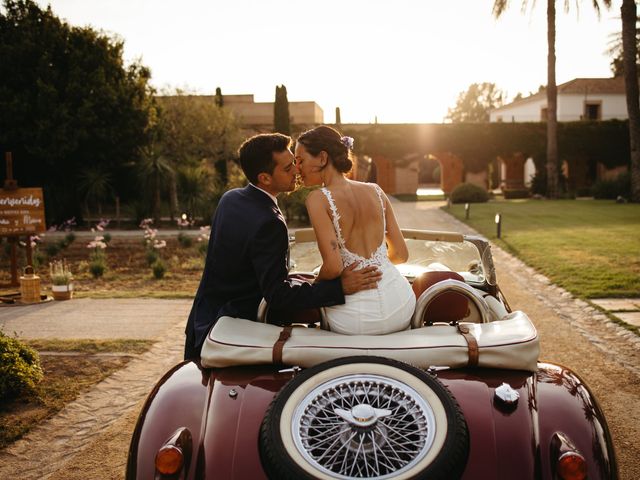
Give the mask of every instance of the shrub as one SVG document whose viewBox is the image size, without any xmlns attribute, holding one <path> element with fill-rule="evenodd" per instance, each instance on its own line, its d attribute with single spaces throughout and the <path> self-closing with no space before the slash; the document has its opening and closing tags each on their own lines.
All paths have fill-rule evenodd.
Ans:
<svg viewBox="0 0 640 480">
<path fill-rule="evenodd" d="M 617 179 L 609 180 L 599 180 L 593 184 L 591 191 L 593 196 L 597 199 L 615 199 L 619 196 L 629 199 L 631 192 L 631 176 L 627 171 L 618 175 Z"/>
<path fill-rule="evenodd" d="M 40 364 L 38 355 L 35 351 L 18 340 L 7 336 L 0 332 L 0 400 L 8 400 L 22 394 L 34 393 L 38 382 L 42 381 L 43 373 Z"/>
<path fill-rule="evenodd" d="M 505 199 L 518 199 L 527 198 L 531 195 L 530 194 L 529 190 L 525 188 L 526 189 L 517 189 L 503 190 L 503 195 Z"/>
<path fill-rule="evenodd" d="M 106 261 L 104 254 L 95 253 L 91 255 L 89 263 L 89 271 L 94 278 L 99 278 L 103 276 L 107 268 Z"/>
<path fill-rule="evenodd" d="M 146 260 L 148 265 L 151 266 L 157 262 L 159 258 L 159 255 L 157 251 L 152 249 L 147 249 L 145 255 Z"/>
<path fill-rule="evenodd" d="M 180 232 L 177 237 L 179 245 L 184 248 L 190 248 L 193 244 L 193 238 L 189 236 L 182 232 Z"/>
<path fill-rule="evenodd" d="M 467 183 L 463 183 L 454 188 L 450 195 L 452 203 L 483 203 L 489 201 L 489 193 L 483 188 L 474 184 Z"/>
<path fill-rule="evenodd" d="M 162 259 L 158 259 L 154 264 L 153 262 L 152 269 L 154 278 L 159 279 L 163 278 L 165 274 L 166 270 L 166 266 Z"/>
<path fill-rule="evenodd" d="M 103 239 L 105 243 L 109 243 L 110 242 L 112 238 L 111 234 L 107 232 L 108 233 L 104 233 L 103 238 Z"/>
<path fill-rule="evenodd" d="M 67 246 L 72 244 L 75 241 L 76 237 L 75 233 L 71 232 L 70 232 L 65 235 L 64 240 Z"/>
<path fill-rule="evenodd" d="M 57 255 L 60 251 L 61 247 L 60 243 L 46 243 L 45 248 L 46 253 L 48 257 L 53 257 Z"/>
<path fill-rule="evenodd" d="M 46 258 L 44 254 L 38 250 L 34 250 L 32 257 L 33 261 L 33 268 L 37 268 L 42 265 L 45 264 Z"/>
</svg>

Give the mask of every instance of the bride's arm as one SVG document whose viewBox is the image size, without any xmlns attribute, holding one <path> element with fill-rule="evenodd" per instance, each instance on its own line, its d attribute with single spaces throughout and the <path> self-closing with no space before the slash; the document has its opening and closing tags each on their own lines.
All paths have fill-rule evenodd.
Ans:
<svg viewBox="0 0 640 480">
<path fill-rule="evenodd" d="M 327 280 L 339 277 L 343 269 L 343 265 L 338 246 L 338 242 L 328 208 L 328 203 L 320 191 L 317 190 L 310 193 L 307 198 L 305 203 L 308 211 L 310 220 L 316 236 L 317 242 L 322 258 L 323 262 L 318 275 L 317 280 Z"/>
<path fill-rule="evenodd" d="M 406 243 L 399 226 L 392 207 L 385 194 L 384 199 L 385 203 L 386 221 L 387 230 L 386 237 L 388 252 L 388 256 L 392 263 L 397 264 L 403 263 L 407 261 L 409 256 L 408 249 Z"/>
</svg>

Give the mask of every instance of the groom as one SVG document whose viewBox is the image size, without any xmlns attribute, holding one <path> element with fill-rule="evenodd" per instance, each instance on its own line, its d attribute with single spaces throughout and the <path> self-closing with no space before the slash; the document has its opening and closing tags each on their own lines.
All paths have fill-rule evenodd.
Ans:
<svg viewBox="0 0 640 480">
<path fill-rule="evenodd" d="M 212 325 L 222 316 L 228 316 L 255 320 L 259 303 L 264 297 L 271 308 L 303 309 L 344 304 L 344 295 L 375 287 L 382 274 L 373 266 L 356 271 L 352 267 L 345 269 L 339 278 L 312 284 L 293 284 L 287 278 L 288 229 L 276 200 L 277 194 L 294 190 L 297 172 L 294 157 L 290 150 L 291 138 L 280 134 L 261 134 L 250 138 L 243 143 L 239 151 L 241 168 L 250 182 L 246 187 L 229 191 L 222 196 L 213 218 L 204 271 L 186 327 L 185 359 L 199 359 L 201 347 Z"/>
</svg>

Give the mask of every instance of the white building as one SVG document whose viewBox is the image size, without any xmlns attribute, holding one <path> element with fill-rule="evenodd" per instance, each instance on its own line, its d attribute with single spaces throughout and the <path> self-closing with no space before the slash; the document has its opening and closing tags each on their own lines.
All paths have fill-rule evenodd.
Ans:
<svg viewBox="0 0 640 480">
<path fill-rule="evenodd" d="M 615 77 L 613 78 L 577 78 L 557 86 L 557 118 L 559 122 L 586 120 L 596 120 L 627 119 L 624 77 Z M 490 111 L 490 122 L 533 122 L 546 121 L 547 109 L 546 89 L 527 97 Z"/>
</svg>

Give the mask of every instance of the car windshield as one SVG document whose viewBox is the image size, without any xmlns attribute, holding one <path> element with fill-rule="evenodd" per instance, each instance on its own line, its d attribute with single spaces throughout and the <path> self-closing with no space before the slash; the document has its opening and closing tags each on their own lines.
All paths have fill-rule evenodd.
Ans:
<svg viewBox="0 0 640 480">
<path fill-rule="evenodd" d="M 441 241 L 406 239 L 409 252 L 409 258 L 407 262 L 397 266 L 403 275 L 411 281 L 425 271 L 434 270 L 449 270 L 457 272 L 469 283 L 481 284 L 486 282 L 485 270 L 479 250 L 475 244 L 467 240 L 457 241 Z M 321 256 L 314 241 L 293 243 L 291 250 L 291 272 L 316 272 L 322 262 Z"/>
<path fill-rule="evenodd" d="M 407 239 L 406 241 L 409 251 L 409 258 L 406 263 L 397 265 L 402 274 L 410 280 L 428 270 L 450 270 L 459 273 L 467 282 L 478 283 L 483 283 L 485 279 L 484 271 L 479 251 L 476 245 L 466 240 L 461 242 L 443 241 L 436 241 Z"/>
</svg>

